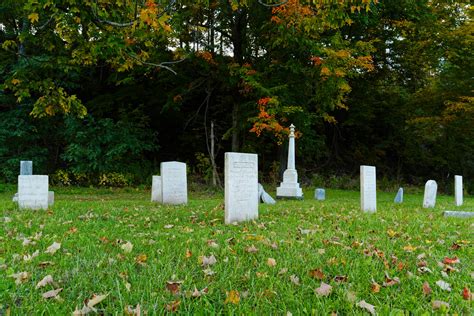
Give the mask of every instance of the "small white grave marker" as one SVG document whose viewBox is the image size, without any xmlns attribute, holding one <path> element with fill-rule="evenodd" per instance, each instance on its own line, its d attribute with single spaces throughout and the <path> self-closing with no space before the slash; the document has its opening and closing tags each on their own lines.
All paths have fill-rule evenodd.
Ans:
<svg viewBox="0 0 474 316">
<path fill-rule="evenodd" d="M 435 207 L 436 201 L 437 189 L 437 185 L 436 181 L 432 180 L 428 180 L 425 185 L 425 187 L 423 205 L 424 208 L 431 208 Z"/>
<path fill-rule="evenodd" d="M 371 212 L 371 213 L 376 211 L 376 168 L 373 166 L 369 166 L 362 165 L 360 168 L 360 183 L 361 207 L 364 212 Z"/>
<path fill-rule="evenodd" d="M 162 193 L 162 200 L 163 204 L 187 204 L 187 185 L 186 164 L 181 162 L 171 161 L 173 162 L 162 162 L 160 166 L 161 171 Z"/>
<path fill-rule="evenodd" d="M 161 176 L 152 176 L 152 182 L 151 201 L 153 202 L 157 202 L 162 203 L 162 181 Z"/>
<path fill-rule="evenodd" d="M 48 176 L 44 175 L 19 175 L 18 178 L 18 201 L 20 209 L 47 209 L 48 207 L 49 196 L 48 189 Z"/>
<path fill-rule="evenodd" d="M 258 218 L 258 207 L 259 203 L 258 192 L 258 155 L 253 154 L 226 152 L 225 155 L 225 223 L 227 224 L 254 219 Z"/>
<path fill-rule="evenodd" d="M 455 202 L 456 206 L 460 206 L 463 205 L 463 180 L 462 176 L 459 175 L 455 175 Z"/>
</svg>

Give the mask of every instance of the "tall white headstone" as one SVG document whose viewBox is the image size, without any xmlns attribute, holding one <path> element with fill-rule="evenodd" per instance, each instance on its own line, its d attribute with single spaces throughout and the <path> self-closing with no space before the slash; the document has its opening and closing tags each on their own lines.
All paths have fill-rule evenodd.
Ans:
<svg viewBox="0 0 474 316">
<path fill-rule="evenodd" d="M 257 154 L 252 154 L 228 152 L 225 155 L 225 222 L 226 224 L 254 219 L 258 218 L 258 208 L 259 202 L 258 193 L 258 158 Z"/>
<path fill-rule="evenodd" d="M 151 201 L 153 202 L 157 202 L 161 203 L 163 202 L 162 197 L 162 181 L 161 176 L 152 176 L 152 182 Z"/>
<path fill-rule="evenodd" d="M 181 162 L 171 161 L 173 162 L 162 162 L 160 166 L 160 170 L 162 183 L 162 200 L 163 204 L 187 204 L 187 185 L 186 164 Z"/>
<path fill-rule="evenodd" d="M 44 175 L 19 175 L 18 178 L 18 201 L 20 209 L 47 209 L 48 207 L 49 194 L 48 191 L 49 184 L 48 183 L 48 176 Z"/>
<path fill-rule="evenodd" d="M 362 165 L 360 168 L 360 187 L 361 207 L 364 212 L 369 212 L 371 213 L 376 211 L 376 168 L 373 166 L 369 166 Z"/>
<path fill-rule="evenodd" d="M 436 181 L 432 180 L 428 180 L 425 185 L 424 195 L 423 206 L 425 208 L 431 208 L 435 207 L 436 201 L 437 189 L 437 185 Z"/>
<path fill-rule="evenodd" d="M 463 203 L 463 180 L 462 176 L 458 175 L 455 175 L 455 202 L 456 206 L 461 206 Z"/>
<path fill-rule="evenodd" d="M 295 136 L 294 132 L 296 127 L 292 124 L 291 123 L 290 127 L 288 154 L 287 168 L 283 175 L 283 181 L 277 189 L 277 198 L 284 198 L 303 199 L 303 193 L 298 182 L 298 176 L 297 171 L 295 167 Z"/>
</svg>

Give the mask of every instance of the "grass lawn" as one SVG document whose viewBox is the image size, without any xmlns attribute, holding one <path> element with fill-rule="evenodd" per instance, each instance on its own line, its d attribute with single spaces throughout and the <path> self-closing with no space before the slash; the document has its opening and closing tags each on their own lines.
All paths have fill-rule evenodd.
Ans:
<svg viewBox="0 0 474 316">
<path fill-rule="evenodd" d="M 305 191 L 305 201 L 280 201 L 275 205 L 261 205 L 258 221 L 224 226 L 223 194 L 211 196 L 191 192 L 188 206 L 164 206 L 151 203 L 149 190 L 132 190 L 56 189 L 56 204 L 48 211 L 19 211 L 11 200 L 16 188 L 12 186 L 0 192 L 0 315 L 30 315 L 34 314 L 65 315 L 100 300 L 87 301 L 94 295 L 109 295 L 93 307 L 101 314 L 132 314 L 139 303 L 141 314 L 161 314 L 170 311 L 186 314 L 294 314 L 327 315 L 334 311 L 339 315 L 368 313 L 357 304 L 362 300 L 374 306 L 377 313 L 383 315 L 446 313 L 472 315 L 473 301 L 465 300 L 462 294 L 465 287 L 474 290 L 473 219 L 442 218 L 442 210 L 474 210 L 474 198 L 465 198 L 464 206 L 456 209 L 453 196 L 439 196 L 435 209 L 422 209 L 422 195 L 406 194 L 403 205 L 392 204 L 395 193 L 378 193 L 378 209 L 376 214 L 365 214 L 360 211 L 359 192 L 327 190 L 325 202 L 314 201 L 312 191 Z M 323 281 L 333 287 L 327 297 L 315 293 Z M 57 298 L 44 299 L 41 294 L 62 287 Z M 36 284 L 49 274 L 54 282 L 37 289 Z M 45 252 L 55 241 L 62 246 L 53 254 Z M 433 301 L 449 302 L 449 306 L 433 310 Z M 439 263 L 447 258 L 458 257 L 459 261 L 448 266 Z M 441 280 L 449 284 L 452 291 L 443 289 L 435 283 Z M 424 294 L 423 287 L 425 281 L 431 289 L 431 294 Z M 10 275 L 27 271 L 16 279 Z"/>
</svg>

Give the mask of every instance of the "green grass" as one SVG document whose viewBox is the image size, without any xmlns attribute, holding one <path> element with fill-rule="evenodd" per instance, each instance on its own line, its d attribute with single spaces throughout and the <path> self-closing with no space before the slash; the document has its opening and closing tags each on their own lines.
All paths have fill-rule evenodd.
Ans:
<svg viewBox="0 0 474 316">
<path fill-rule="evenodd" d="M 341 315 L 366 313 L 355 304 L 362 299 L 375 306 L 378 314 L 389 315 L 432 313 L 432 300 L 440 300 L 450 303 L 449 313 L 472 314 L 472 301 L 464 300 L 460 292 L 467 286 L 473 290 L 473 219 L 442 218 L 442 211 L 446 209 L 474 210 L 474 199 L 466 197 L 464 207 L 454 208 L 454 197 L 440 195 L 435 209 L 421 209 L 422 195 L 405 195 L 405 204 L 393 205 L 394 193 L 378 193 L 378 211 L 374 215 L 360 212 L 358 192 L 327 190 L 327 201 L 319 202 L 312 199 L 312 191 L 305 191 L 305 201 L 280 201 L 274 206 L 260 205 L 259 221 L 224 226 L 223 194 L 211 196 L 191 192 L 188 206 L 162 206 L 149 202 L 149 192 L 144 189 L 101 190 L 89 189 L 56 189 L 56 202 L 50 211 L 19 211 L 10 199 L 16 188 L 8 186 L 0 195 L 1 216 L 12 220 L 0 226 L 0 288 L 0 314 L 24 315 L 39 314 L 57 315 L 70 314 L 94 294 L 108 294 L 107 298 L 95 307 L 103 314 L 123 314 L 126 306 L 139 304 L 149 315 L 166 313 L 165 305 L 180 300 L 177 312 L 187 314 L 223 313 L 228 314 L 310 314 L 323 315 L 335 312 Z M 334 291 L 326 298 L 313 294 L 322 281 L 310 277 L 309 270 L 320 268 Z M 460 257 L 460 263 L 454 265 L 457 270 L 444 279 L 438 263 L 446 257 Z M 380 285 L 385 281 L 385 272 L 400 279 L 400 284 L 382 288 L 378 294 L 371 291 L 372 279 Z M 211 267 L 214 276 L 205 276 L 198 256 L 216 255 L 217 263 Z M 173 279 L 183 281 L 179 295 L 175 296 L 166 290 L 166 282 Z M 433 273 L 422 274 L 417 271 L 417 256 L 425 252 L 425 260 Z M 10 274 L 25 271 L 32 275 L 26 282 L 16 285 Z M 237 290 L 242 297 L 238 304 L 226 303 L 226 291 Z M 42 299 L 42 293 L 59 287 L 63 288 L 59 299 Z M 22 246 L 22 236 L 30 237 L 39 232 L 43 233 L 35 245 Z M 49 273 L 56 283 L 40 289 L 35 289 L 36 284 Z M 196 288 L 208 288 L 208 294 L 193 299 L 188 293 Z M 53 255 L 43 252 L 55 241 L 61 243 L 61 249 Z M 452 292 L 444 291 L 434 283 L 443 279 L 451 285 Z M 423 296 L 422 285 L 426 280 L 432 288 L 431 296 Z M 132 253 L 124 253 L 120 245 L 127 241 L 133 244 Z M 22 260 L 23 255 L 31 254 L 37 249 L 40 255 L 29 262 Z M 146 265 L 139 265 L 135 259 L 143 253 L 147 256 Z M 300 286 L 290 282 L 291 274 L 300 277 Z M 347 276 L 347 282 L 336 283 L 334 276 Z M 274 268 L 267 265 L 267 258 L 274 258 L 277 264 Z M 257 253 L 249 253 L 245 250 L 252 245 L 259 249 Z M 363 254 L 378 249 L 380 256 Z M 52 261 L 52 265 L 40 267 L 39 262 Z M 462 246 L 457 250 L 450 249 L 454 242 Z M 214 240 L 218 248 L 210 247 L 209 240 Z M 193 254 L 186 258 L 187 248 Z M 288 269 L 287 273 L 279 274 L 281 269 Z M 410 253 L 407 246 L 417 248 Z"/>
</svg>

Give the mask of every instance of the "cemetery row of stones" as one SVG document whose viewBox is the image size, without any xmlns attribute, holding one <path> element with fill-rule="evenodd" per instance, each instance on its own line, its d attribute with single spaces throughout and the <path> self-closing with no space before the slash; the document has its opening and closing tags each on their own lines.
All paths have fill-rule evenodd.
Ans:
<svg viewBox="0 0 474 316">
<path fill-rule="evenodd" d="M 225 156 L 225 223 L 241 222 L 258 218 L 258 207 L 260 202 L 268 204 L 275 204 L 276 202 L 263 188 L 258 182 L 258 154 L 227 152 Z M 152 181 L 151 200 L 158 203 L 177 205 L 188 203 L 186 163 L 173 161 L 160 163 L 160 176 L 153 176 Z M 33 175 L 31 161 L 21 161 L 20 166 L 20 174 L 18 178 L 18 191 L 13 200 L 18 202 L 20 209 L 45 209 L 54 204 L 54 192 L 49 191 L 48 175 Z M 287 167 L 283 175 L 283 180 L 276 190 L 277 199 L 303 199 L 303 192 L 298 181 L 298 175 L 295 162 L 295 139 L 294 132 L 295 128 L 292 124 L 290 128 Z M 362 165 L 360 169 L 360 189 L 361 209 L 365 212 L 375 212 L 377 207 L 376 202 L 376 167 Z M 437 191 L 437 183 L 433 179 L 426 182 L 423 201 L 423 208 L 431 208 L 435 206 Z M 463 203 L 463 184 L 462 176 L 455 175 L 455 204 L 460 207 Z M 446 211 L 445 216 L 469 217 L 474 215 L 474 212 L 466 212 Z M 325 190 L 318 187 L 315 191 L 315 200 L 325 200 Z M 399 188 L 394 203 L 403 203 L 403 188 Z"/>
</svg>

